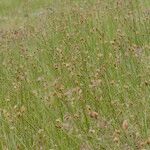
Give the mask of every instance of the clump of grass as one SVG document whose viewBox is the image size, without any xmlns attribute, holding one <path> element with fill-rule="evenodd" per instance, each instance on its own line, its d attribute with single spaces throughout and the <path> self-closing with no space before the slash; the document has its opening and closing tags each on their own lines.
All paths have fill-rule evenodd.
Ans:
<svg viewBox="0 0 150 150">
<path fill-rule="evenodd" d="M 138 0 L 116 1 L 97 1 L 99 0 L 73 1 L 66 0 L 52 2 L 48 8 L 43 7 L 44 13 L 40 13 L 38 17 L 34 15 L 30 15 L 32 8 L 32 3 L 28 2 L 24 9 L 29 5 L 31 9 L 25 18 L 25 22 L 20 24 L 20 22 L 13 26 L 1 26 L 4 30 L 0 32 L 1 37 L 0 40 L 1 81 L 0 106 L 0 149 L 7 149 L 78 149 L 82 150 L 101 149 L 149 149 L 149 125 L 150 121 L 149 117 L 150 83 L 150 74 L 149 53 L 150 47 L 149 42 L 149 17 L 148 10 L 149 2 L 145 0 L 144 2 Z M 44 6 L 48 5 L 45 0 Z M 13 25 L 14 23 L 10 20 Z"/>
</svg>

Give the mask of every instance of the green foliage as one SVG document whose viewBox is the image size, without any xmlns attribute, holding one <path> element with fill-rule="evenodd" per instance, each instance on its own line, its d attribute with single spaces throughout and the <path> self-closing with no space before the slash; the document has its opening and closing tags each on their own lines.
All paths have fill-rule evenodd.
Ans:
<svg viewBox="0 0 150 150">
<path fill-rule="evenodd" d="M 53 1 L 41 0 L 26 0 L 22 1 L 12 0 L 1 0 L 0 5 L 0 80 L 0 149 L 16 150 L 14 149 L 25 150 L 42 149 L 47 150 L 51 149 L 66 150 L 92 150 L 149 149 L 150 139 L 150 80 L 150 32 L 149 9 L 150 4 L 148 0 L 128 0 L 124 1 L 116 0 L 108 0 L 104 1 L 94 0 L 57 0 Z"/>
</svg>

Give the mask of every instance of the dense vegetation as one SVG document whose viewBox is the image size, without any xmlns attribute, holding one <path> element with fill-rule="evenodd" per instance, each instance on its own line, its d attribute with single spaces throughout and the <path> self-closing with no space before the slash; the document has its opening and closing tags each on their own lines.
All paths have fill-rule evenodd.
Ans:
<svg viewBox="0 0 150 150">
<path fill-rule="evenodd" d="M 1 0 L 0 3 L 0 100 L 0 149 L 5 150 L 91 150 L 150 150 L 150 0 L 50 0 Z"/>
</svg>

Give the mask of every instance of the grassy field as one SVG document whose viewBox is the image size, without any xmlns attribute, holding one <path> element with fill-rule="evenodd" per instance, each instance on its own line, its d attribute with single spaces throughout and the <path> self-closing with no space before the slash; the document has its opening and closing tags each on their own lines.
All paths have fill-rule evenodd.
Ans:
<svg viewBox="0 0 150 150">
<path fill-rule="evenodd" d="M 0 150 L 150 150 L 150 0 L 1 0 L 0 3 Z"/>
</svg>

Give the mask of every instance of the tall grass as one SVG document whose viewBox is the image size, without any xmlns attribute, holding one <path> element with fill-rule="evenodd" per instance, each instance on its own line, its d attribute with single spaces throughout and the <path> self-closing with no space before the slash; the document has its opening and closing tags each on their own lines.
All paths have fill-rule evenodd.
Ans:
<svg viewBox="0 0 150 150">
<path fill-rule="evenodd" d="M 22 2 L 10 1 L 2 1 L 0 7 L 4 10 L 1 16 L 7 16 L 5 22 L 1 24 L 0 37 L 0 79 L 1 83 L 0 90 L 0 149 L 17 150 L 31 150 L 35 149 L 54 150 L 116 150 L 123 150 L 150 149 L 150 90 L 150 29 L 149 10 L 150 4 L 148 0 L 107 0 L 103 1 L 97 0 L 87 0 L 83 1 L 77 0 L 56 0 L 52 2 L 42 1 L 33 4 L 33 1 L 26 1 L 26 5 Z M 9 18 L 12 11 L 9 7 L 12 2 L 15 8 L 20 5 L 16 11 L 20 10 L 21 14 L 16 13 L 14 19 Z M 7 5 L 8 10 L 4 9 Z"/>
</svg>

